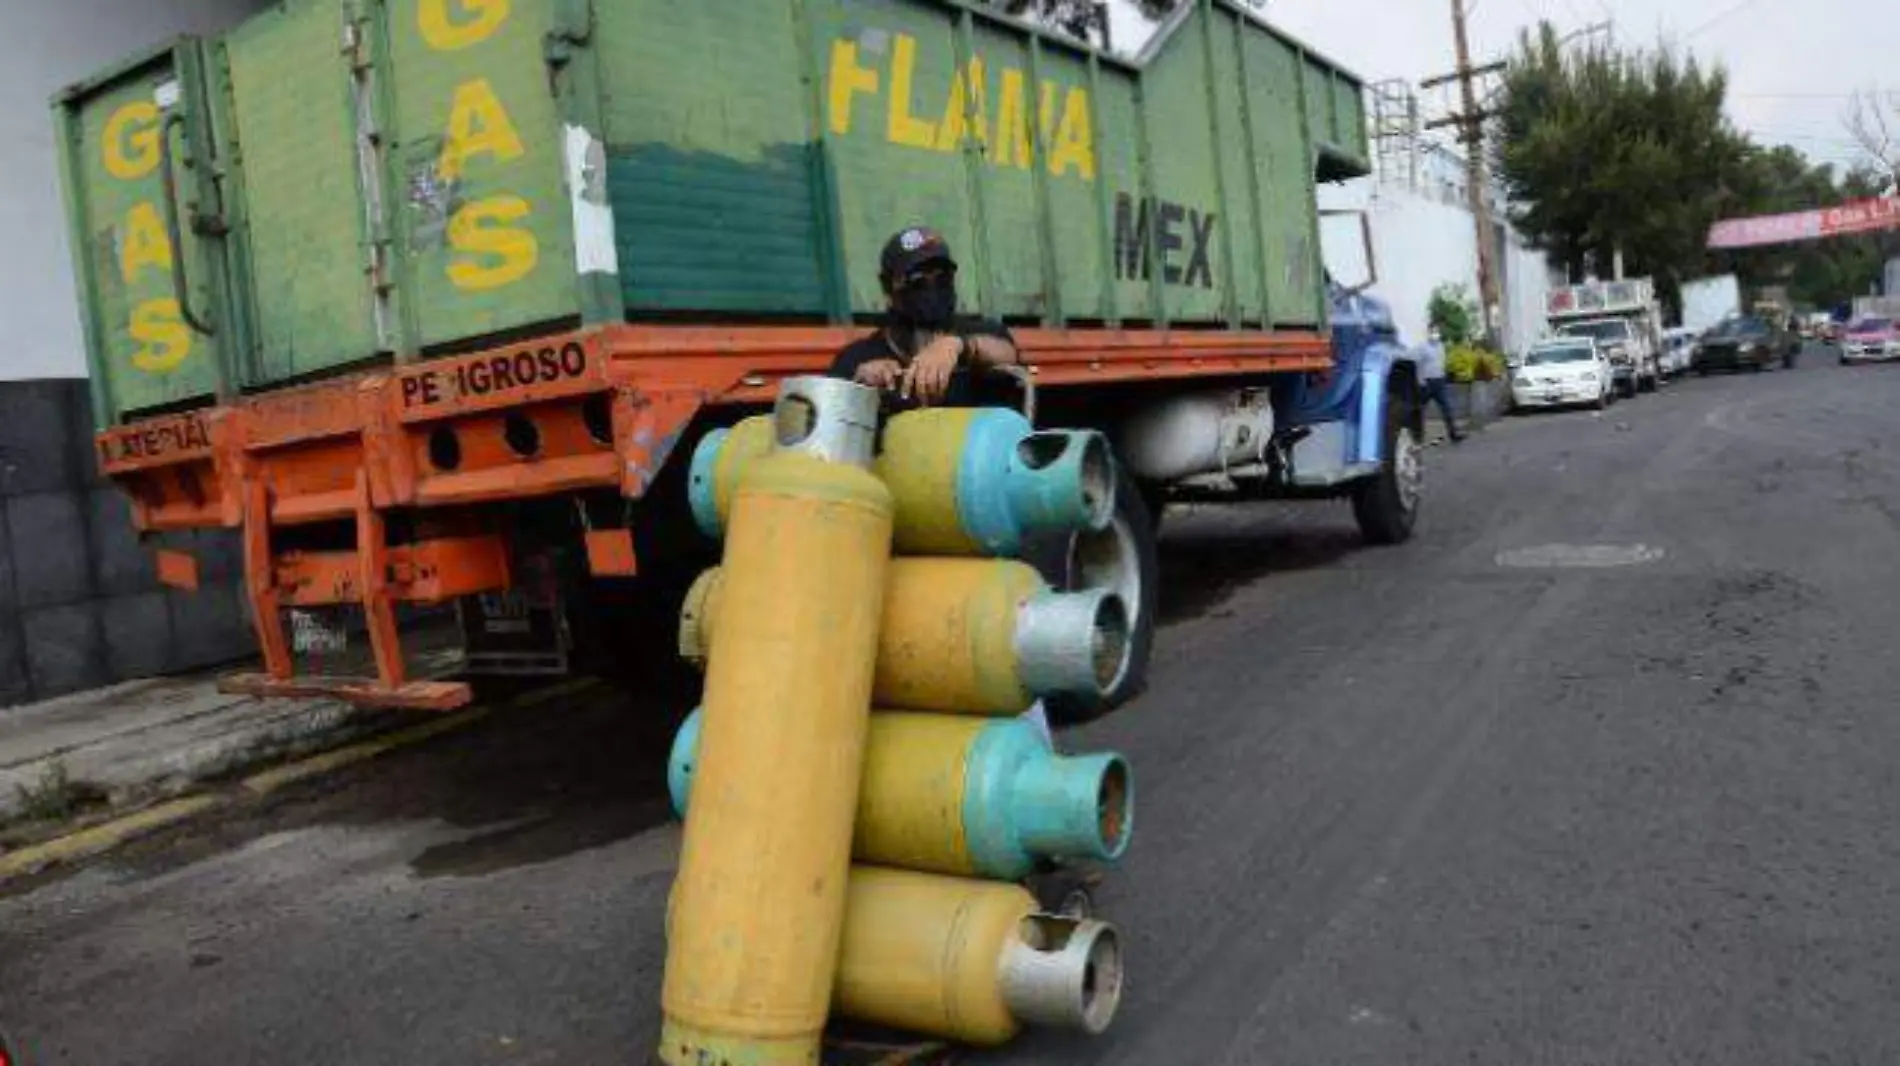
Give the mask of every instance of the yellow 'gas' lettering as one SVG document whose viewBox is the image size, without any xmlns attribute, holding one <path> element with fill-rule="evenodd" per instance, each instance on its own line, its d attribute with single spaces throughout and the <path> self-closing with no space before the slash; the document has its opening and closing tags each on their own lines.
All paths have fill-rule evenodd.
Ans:
<svg viewBox="0 0 1900 1066">
<path fill-rule="evenodd" d="M 452 20 L 449 12 L 450 0 L 421 0 L 418 10 L 418 25 L 425 43 L 436 51 L 453 51 L 468 47 L 488 38 L 509 16 L 509 0 L 458 0 L 457 7 L 475 16 L 462 22 Z"/>
<path fill-rule="evenodd" d="M 105 169 L 113 177 L 126 180 L 137 179 L 151 172 L 159 162 L 159 110 L 153 102 L 141 100 L 128 103 L 113 112 L 106 122 L 102 134 L 102 152 Z"/>
<path fill-rule="evenodd" d="M 842 136 L 850 132 L 852 120 L 852 100 L 856 93 L 876 93 L 878 88 L 877 72 L 858 63 L 856 42 L 841 39 L 833 42 L 829 97 L 829 120 L 832 133 Z"/>
<path fill-rule="evenodd" d="M 936 145 L 936 130 L 931 122 L 914 117 L 911 111 L 911 100 L 916 54 L 915 38 L 901 34 L 896 36 L 891 66 L 891 76 L 887 118 L 887 138 L 893 143 L 910 147 L 935 149 Z"/>
<path fill-rule="evenodd" d="M 967 83 L 964 71 L 958 71 L 953 79 L 935 147 L 940 151 L 951 151 L 961 147 L 967 137 L 981 147 L 988 143 L 986 81 L 983 60 L 974 56 L 969 63 Z"/>
<path fill-rule="evenodd" d="M 1020 169 L 1028 169 L 1032 156 L 1029 125 L 1025 104 L 1025 80 L 1022 71 L 1008 67 L 1001 73 L 999 113 L 997 123 L 997 135 L 990 162 L 1000 166 L 1014 166 Z"/>
<path fill-rule="evenodd" d="M 1050 153 L 1050 172 L 1055 175 L 1062 175 L 1072 166 L 1084 180 L 1093 181 L 1095 174 L 1094 151 L 1090 111 L 1085 93 L 1079 89 L 1070 89 L 1065 100 L 1061 122 L 1054 138 L 1054 146 Z M 1047 118 L 1043 129 L 1047 129 Z"/>
<path fill-rule="evenodd" d="M 918 42 L 914 36 L 893 33 L 890 38 L 885 137 L 890 144 L 950 153 L 973 141 L 990 165 L 1025 170 L 1041 164 L 1056 176 L 1072 174 L 1093 182 L 1097 168 L 1091 105 L 1087 90 L 1044 80 L 1034 83 L 1036 99 L 1030 102 L 1030 82 L 1023 69 L 999 66 L 997 91 L 992 97 L 983 57 L 972 56 L 966 66 L 953 72 L 939 120 L 920 117 L 920 104 L 913 98 L 917 80 Z M 851 133 L 855 97 L 880 94 L 880 70 L 863 65 L 857 39 L 833 41 L 827 101 L 830 133 L 841 136 Z M 997 102 L 994 116 L 989 112 L 992 98 Z"/>
<path fill-rule="evenodd" d="M 184 360 L 191 350 L 191 331 L 183 321 L 179 303 L 175 298 L 165 297 L 145 301 L 133 307 L 127 333 L 140 344 L 130 357 L 134 367 L 149 373 L 162 374 L 171 372 Z"/>
<path fill-rule="evenodd" d="M 446 272 L 452 283 L 459 288 L 469 290 L 491 289 L 517 281 L 533 270 L 538 259 L 538 246 L 531 231 L 507 225 L 528 215 L 531 205 L 519 196 L 504 195 L 486 198 L 465 205 L 451 218 L 447 232 L 448 244 L 456 250 L 482 259 L 460 258 L 447 265 Z"/>
<path fill-rule="evenodd" d="M 154 266 L 162 270 L 169 270 L 172 260 L 172 250 L 168 236 L 155 208 L 151 202 L 139 202 L 129 210 L 122 225 L 120 249 L 121 278 L 128 284 L 134 283 L 144 266 Z"/>
<path fill-rule="evenodd" d="M 447 132 L 438 165 L 439 176 L 446 181 L 457 179 L 469 158 L 484 153 L 493 154 L 500 162 L 520 157 L 524 151 L 519 135 L 487 79 L 477 77 L 458 86 L 452 103 Z"/>
</svg>

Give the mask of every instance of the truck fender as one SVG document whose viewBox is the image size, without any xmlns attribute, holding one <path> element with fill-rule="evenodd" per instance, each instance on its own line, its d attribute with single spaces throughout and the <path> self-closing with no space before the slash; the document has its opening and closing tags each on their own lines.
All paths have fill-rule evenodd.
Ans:
<svg viewBox="0 0 1900 1066">
<path fill-rule="evenodd" d="M 1395 401 L 1411 406 L 1415 404 L 1419 388 L 1415 358 L 1408 350 L 1394 344 L 1373 344 L 1362 354 L 1359 367 L 1360 384 L 1351 458 L 1352 463 L 1384 461 L 1382 430 L 1387 412 L 1387 404 Z"/>
</svg>

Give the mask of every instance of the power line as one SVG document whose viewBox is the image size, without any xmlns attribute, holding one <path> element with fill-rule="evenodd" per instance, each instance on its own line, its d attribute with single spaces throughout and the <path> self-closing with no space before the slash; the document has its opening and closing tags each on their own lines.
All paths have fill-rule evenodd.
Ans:
<svg viewBox="0 0 1900 1066">
<path fill-rule="evenodd" d="M 1740 99 L 1839 99 L 1856 97 L 1861 93 L 1856 90 L 1834 92 L 1730 92 L 1729 96 Z"/>
<path fill-rule="evenodd" d="M 1683 41 L 1690 40 L 1728 18 L 1754 5 L 1759 0 L 1741 0 L 1739 2 L 1726 9 L 1692 29 L 1684 36 Z"/>
</svg>

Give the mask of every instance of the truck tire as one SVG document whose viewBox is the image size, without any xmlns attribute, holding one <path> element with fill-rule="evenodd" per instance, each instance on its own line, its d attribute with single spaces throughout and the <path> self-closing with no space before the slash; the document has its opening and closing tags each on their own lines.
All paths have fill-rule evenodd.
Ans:
<svg viewBox="0 0 1900 1066">
<path fill-rule="evenodd" d="M 1127 666 L 1097 701 L 1071 696 L 1054 696 L 1044 701 L 1050 723 L 1069 726 L 1100 718 L 1136 697 L 1145 687 L 1158 609 L 1160 574 L 1157 547 L 1157 522 L 1151 514 L 1140 486 L 1123 470 L 1118 470 L 1115 510 L 1106 528 L 1100 532 L 1076 534 L 1033 545 L 1024 555 L 1055 588 L 1067 591 L 1107 587 L 1119 592 L 1129 616 Z"/>
<path fill-rule="evenodd" d="M 1378 472 L 1355 486 L 1352 495 L 1353 511 L 1362 534 L 1369 543 L 1380 545 L 1400 544 L 1411 537 L 1422 498 L 1423 478 L 1421 445 L 1413 427 L 1409 406 L 1393 396 L 1388 403 L 1383 436 L 1383 451 L 1386 457 Z"/>
</svg>

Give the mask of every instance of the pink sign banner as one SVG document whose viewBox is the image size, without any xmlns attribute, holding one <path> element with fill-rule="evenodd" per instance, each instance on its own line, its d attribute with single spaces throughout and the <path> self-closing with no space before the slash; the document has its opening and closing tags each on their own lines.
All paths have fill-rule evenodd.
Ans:
<svg viewBox="0 0 1900 1066">
<path fill-rule="evenodd" d="M 1815 240 L 1900 227 L 1900 197 L 1882 197 L 1851 202 L 1833 207 L 1785 214 L 1721 220 L 1712 226 L 1708 238 L 1708 247 L 1717 249 L 1748 247 Z"/>
</svg>

